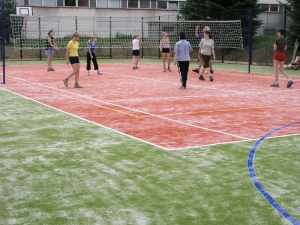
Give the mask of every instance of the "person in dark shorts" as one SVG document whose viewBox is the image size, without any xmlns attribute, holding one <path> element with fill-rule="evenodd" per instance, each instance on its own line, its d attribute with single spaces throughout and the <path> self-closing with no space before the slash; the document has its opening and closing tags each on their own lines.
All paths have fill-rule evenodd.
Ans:
<svg viewBox="0 0 300 225">
<path fill-rule="evenodd" d="M 165 32 L 162 33 L 162 38 L 160 42 L 160 50 L 162 54 L 163 64 L 164 69 L 163 72 L 166 72 L 166 68 L 165 63 L 167 57 L 168 60 L 168 71 L 171 72 L 172 72 L 171 67 L 170 69 L 170 64 L 171 58 L 170 60 L 171 49 L 170 40 L 169 42 L 168 34 Z"/>
<path fill-rule="evenodd" d="M 178 71 L 180 76 L 180 80 L 182 84 L 183 85 L 179 88 L 185 90 L 186 88 L 186 83 L 188 75 L 190 58 L 190 52 L 194 51 L 193 50 L 189 42 L 184 39 L 186 39 L 185 34 L 183 31 L 179 33 L 180 42 L 179 40 L 175 45 L 174 50 L 174 65 L 176 65 L 177 63 Z"/>
<path fill-rule="evenodd" d="M 201 74 L 199 77 L 200 80 L 205 80 L 204 76 L 203 76 L 206 69 L 207 67 L 207 73 L 209 77 L 211 82 L 215 79 L 211 76 L 211 72 L 209 68 L 209 64 L 211 55 L 213 55 L 215 61 L 215 59 L 216 59 L 214 47 L 214 42 L 210 37 L 210 32 L 208 31 L 204 31 L 204 38 L 202 39 L 201 40 L 199 47 L 198 58 L 201 54 L 204 63 Z"/>
<path fill-rule="evenodd" d="M 139 57 L 140 53 L 140 50 L 139 45 L 143 43 L 139 36 L 140 35 L 132 35 L 133 40 L 132 42 L 132 46 L 133 62 L 133 69 L 139 69 L 138 64 Z"/>
<path fill-rule="evenodd" d="M 78 42 L 80 36 L 78 32 L 75 32 L 71 41 L 69 41 L 69 42 L 66 49 L 66 64 L 71 64 L 73 70 L 69 75 L 69 76 L 63 79 L 63 82 L 66 87 L 68 87 L 68 82 L 71 77 L 75 75 L 75 81 L 74 88 L 82 88 L 82 87 L 78 82 L 79 78 L 80 64 L 78 54 L 79 43 Z"/>
<path fill-rule="evenodd" d="M 274 46 L 274 51 L 275 51 L 273 59 L 274 70 L 275 78 L 275 82 L 269 86 L 274 87 L 279 87 L 278 76 L 278 68 L 280 68 L 280 72 L 288 79 L 288 82 L 286 87 L 288 88 L 292 86 L 293 82 L 289 77 L 287 73 L 286 73 L 284 69 L 284 65 L 286 57 L 285 53 L 286 51 L 287 45 L 287 41 L 283 36 L 285 32 L 285 29 L 284 29 L 280 28 L 282 29 L 277 29 L 277 33 L 278 37 L 275 41 Z"/>
<path fill-rule="evenodd" d="M 60 50 L 60 48 L 56 45 L 54 37 L 53 37 L 55 32 L 52 28 L 48 33 L 48 36 L 46 40 L 46 46 L 45 53 L 47 56 L 47 63 L 48 67 L 47 72 L 54 71 L 55 71 L 52 67 L 52 58 L 54 54 L 54 49 L 56 50 Z"/>
</svg>

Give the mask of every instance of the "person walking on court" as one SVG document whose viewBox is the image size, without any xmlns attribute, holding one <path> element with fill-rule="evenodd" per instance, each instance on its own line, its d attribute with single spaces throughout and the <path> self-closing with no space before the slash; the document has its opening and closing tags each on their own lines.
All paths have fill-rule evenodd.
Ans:
<svg viewBox="0 0 300 225">
<path fill-rule="evenodd" d="M 54 49 L 56 50 L 60 50 L 60 48 L 56 45 L 54 37 L 53 37 L 55 32 L 54 31 L 52 28 L 48 33 L 48 36 L 46 40 L 46 46 L 45 53 L 47 56 L 47 63 L 48 67 L 47 72 L 54 71 L 55 71 L 52 67 L 52 58 L 54 54 Z"/>
<path fill-rule="evenodd" d="M 273 59 L 274 72 L 275 76 L 275 82 L 269 86 L 274 87 L 279 87 L 278 76 L 278 68 L 280 68 L 280 72 L 288 79 L 288 82 L 286 87 L 288 88 L 292 86 L 293 82 L 289 77 L 287 73 L 286 73 L 284 69 L 284 65 L 286 57 L 285 53 L 286 51 L 287 45 L 287 41 L 284 37 L 285 29 L 284 29 L 280 28 L 282 29 L 277 29 L 277 33 L 278 37 L 275 41 L 274 46 L 274 51 L 275 51 Z"/>
<path fill-rule="evenodd" d="M 198 38 L 200 38 L 200 42 L 204 37 L 204 32 L 206 31 L 210 31 L 210 28 L 207 26 L 206 25 L 203 29 L 203 32 L 199 33 L 198 34 L 199 26 L 196 26 L 195 32 L 195 36 Z M 199 60 L 198 68 L 197 68 L 193 70 L 192 71 L 196 73 L 199 73 L 200 71 L 200 69 L 203 64 L 203 61 L 201 53 L 200 56 L 198 54 L 198 62 Z M 212 68 L 212 63 L 210 60 L 209 65 L 210 69 L 210 73 L 214 73 L 213 69 Z"/>
<path fill-rule="evenodd" d="M 166 68 L 165 63 L 167 57 L 168 63 L 168 71 L 171 72 L 173 71 L 170 68 L 170 64 L 171 58 L 170 60 L 171 49 L 170 40 L 169 42 L 168 34 L 165 32 L 163 32 L 162 35 L 163 36 L 160 42 L 160 50 L 162 54 L 163 64 L 164 69 L 163 72 L 166 72 Z"/>
<path fill-rule="evenodd" d="M 133 69 L 139 69 L 138 64 L 138 62 L 140 54 L 140 49 L 139 45 L 144 43 L 142 41 L 139 36 L 140 35 L 132 35 L 133 40 L 132 42 L 132 46 L 133 62 Z"/>
<path fill-rule="evenodd" d="M 181 89 L 186 89 L 186 83 L 188 75 L 190 58 L 190 52 L 194 51 L 193 50 L 189 42 L 184 39 L 186 39 L 185 32 L 183 32 L 183 31 L 179 33 L 179 37 L 180 41 L 179 41 L 175 44 L 174 51 L 174 65 L 176 65 L 177 63 L 178 71 L 180 76 L 180 80 L 182 84 Z"/>
<path fill-rule="evenodd" d="M 207 72 L 211 82 L 215 79 L 211 76 L 210 68 L 209 70 L 209 64 L 211 55 L 213 55 L 215 61 L 215 58 L 216 60 L 214 46 L 214 42 L 210 37 L 210 33 L 209 31 L 205 31 L 204 33 L 204 37 L 201 41 L 199 47 L 198 58 L 201 54 L 204 63 L 201 74 L 199 77 L 200 80 L 205 80 L 204 76 L 203 76 L 206 69 L 207 67 Z"/>
<path fill-rule="evenodd" d="M 78 51 L 79 45 L 78 41 L 80 36 L 78 32 L 74 32 L 76 33 L 73 33 L 73 37 L 71 41 L 68 43 L 66 51 L 66 63 L 68 64 L 70 63 L 72 67 L 73 71 L 69 74 L 69 76 L 63 79 L 63 82 L 66 87 L 68 87 L 68 82 L 71 77 L 75 75 L 75 81 L 74 88 L 82 88 L 82 87 L 78 82 L 79 79 L 80 63 L 78 55 Z"/>
<path fill-rule="evenodd" d="M 91 66 L 91 59 L 92 61 L 94 66 L 94 70 L 97 70 L 97 75 L 102 75 L 102 72 L 99 70 L 97 61 L 95 53 L 95 48 L 97 47 L 96 40 L 97 42 L 97 38 L 94 36 L 93 35 L 89 41 L 88 41 L 87 58 L 87 66 L 86 64 L 87 76 L 91 75 L 90 74 Z"/>
</svg>

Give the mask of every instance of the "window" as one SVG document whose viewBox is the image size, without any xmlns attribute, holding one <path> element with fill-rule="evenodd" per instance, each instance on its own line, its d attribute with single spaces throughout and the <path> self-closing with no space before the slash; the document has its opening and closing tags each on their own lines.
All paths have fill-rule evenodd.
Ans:
<svg viewBox="0 0 300 225">
<path fill-rule="evenodd" d="M 150 0 L 140 0 L 140 8 L 150 8 Z"/>
<path fill-rule="evenodd" d="M 56 0 L 44 0 L 44 6 L 56 6 Z"/>
<path fill-rule="evenodd" d="M 270 11 L 273 12 L 278 12 L 278 5 L 271 5 L 270 7 Z"/>
<path fill-rule="evenodd" d="M 108 0 L 97 0 L 97 7 L 103 8 L 107 8 L 108 6 Z"/>
<path fill-rule="evenodd" d="M 121 7 L 123 8 L 127 8 L 127 0 L 121 0 Z"/>
<path fill-rule="evenodd" d="M 63 0 L 57 0 L 57 6 L 65 6 L 63 4 Z"/>
<path fill-rule="evenodd" d="M 138 0 L 128 0 L 128 8 L 138 8 Z"/>
<path fill-rule="evenodd" d="M 90 7 L 96 7 L 96 0 L 90 0 Z"/>
<path fill-rule="evenodd" d="M 151 0 L 151 7 L 152 9 L 156 9 L 156 0 Z"/>
<path fill-rule="evenodd" d="M 120 8 L 120 1 L 118 0 L 110 0 L 110 8 Z"/>
<path fill-rule="evenodd" d="M 78 6 L 81 7 L 89 7 L 89 0 L 78 0 Z"/>
<path fill-rule="evenodd" d="M 261 6 L 261 10 L 262 9 L 265 11 L 269 11 L 269 5 L 265 4 L 262 4 Z"/>
<path fill-rule="evenodd" d="M 76 6 L 76 0 L 65 0 L 65 6 Z"/>
<path fill-rule="evenodd" d="M 30 5 L 33 6 L 42 6 L 42 0 L 30 0 Z"/>
<path fill-rule="evenodd" d="M 167 2 L 165 1 L 158 1 L 158 3 L 157 7 L 160 9 L 167 9 Z"/>
<path fill-rule="evenodd" d="M 178 7 L 178 2 L 171 2 L 170 0 L 169 5 L 169 9 L 176 9 L 177 11 Z"/>
</svg>

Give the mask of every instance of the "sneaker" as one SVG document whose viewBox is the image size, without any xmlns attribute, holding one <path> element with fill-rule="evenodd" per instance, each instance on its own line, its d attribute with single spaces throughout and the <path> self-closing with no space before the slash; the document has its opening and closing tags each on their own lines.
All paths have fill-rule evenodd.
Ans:
<svg viewBox="0 0 300 225">
<path fill-rule="evenodd" d="M 97 75 L 102 75 L 102 73 L 99 69 L 97 72 Z"/>
<path fill-rule="evenodd" d="M 210 73 L 214 73 L 215 72 L 211 69 L 210 68 Z"/>
<path fill-rule="evenodd" d="M 49 68 L 48 67 L 47 72 L 51 72 L 51 68 Z"/>
<path fill-rule="evenodd" d="M 74 86 L 74 88 L 83 88 L 79 83 L 75 83 Z"/>
<path fill-rule="evenodd" d="M 166 72 L 166 69 L 164 69 L 163 72 Z"/>
<path fill-rule="evenodd" d="M 186 88 L 187 87 L 182 86 L 179 88 L 185 90 Z"/>
<path fill-rule="evenodd" d="M 137 69 L 137 67 L 135 66 L 133 66 L 133 69 Z"/>
<path fill-rule="evenodd" d="M 169 67 L 168 70 L 169 72 L 173 72 L 172 71 Z"/>
<path fill-rule="evenodd" d="M 205 79 L 202 74 L 201 76 L 200 74 L 199 79 L 200 80 L 205 80 Z"/>
<path fill-rule="evenodd" d="M 88 70 L 87 75 L 88 76 L 90 76 L 90 72 Z"/>
<path fill-rule="evenodd" d="M 192 72 L 199 73 L 199 69 L 197 68 L 195 70 L 191 70 L 194 71 Z"/>
<path fill-rule="evenodd" d="M 63 82 L 66 87 L 68 87 L 68 78 L 64 78 L 66 79 L 63 79 Z"/>
<path fill-rule="evenodd" d="M 50 68 L 50 71 L 56 71 L 52 68 Z"/>
<path fill-rule="evenodd" d="M 275 83 L 269 86 L 274 87 L 278 88 L 279 87 L 279 83 Z"/>
<path fill-rule="evenodd" d="M 213 80 L 215 79 L 211 76 L 209 77 L 211 82 L 215 81 Z"/>
<path fill-rule="evenodd" d="M 288 88 L 292 86 L 293 82 L 292 80 L 289 80 L 286 87 Z"/>
</svg>

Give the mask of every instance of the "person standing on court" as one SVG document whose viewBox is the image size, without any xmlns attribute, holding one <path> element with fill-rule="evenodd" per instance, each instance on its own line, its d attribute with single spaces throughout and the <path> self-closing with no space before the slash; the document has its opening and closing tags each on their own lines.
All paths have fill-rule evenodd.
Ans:
<svg viewBox="0 0 300 225">
<path fill-rule="evenodd" d="M 140 44 L 143 44 L 142 40 L 140 39 L 139 35 L 132 35 L 133 40 L 132 41 L 132 46 L 133 62 L 133 69 L 139 69 L 138 64 L 140 53 Z"/>
<path fill-rule="evenodd" d="M 79 44 L 78 41 L 80 36 L 78 32 L 75 32 L 74 34 L 73 32 L 73 36 L 72 40 L 68 43 L 66 51 L 66 63 L 68 64 L 70 63 L 72 67 L 73 71 L 71 72 L 67 78 L 63 79 L 63 82 L 66 87 L 68 87 L 68 82 L 71 77 L 75 75 L 75 81 L 74 88 L 82 88 L 82 86 L 78 83 L 79 77 L 80 65 L 78 53 Z"/>
<path fill-rule="evenodd" d="M 203 32 L 199 33 L 198 34 L 199 26 L 196 26 L 195 32 L 195 36 L 198 38 L 200 38 L 200 42 L 204 37 L 204 32 L 206 31 L 210 31 L 210 28 L 207 26 L 206 25 L 203 29 Z M 201 53 L 199 56 L 198 54 L 198 62 L 199 60 L 198 68 L 197 68 L 193 70 L 192 71 L 196 73 L 199 73 L 200 71 L 200 69 L 203 64 L 203 61 Z M 210 69 L 210 73 L 214 73 L 213 69 L 212 68 L 212 63 L 210 60 L 209 65 Z"/>
<path fill-rule="evenodd" d="M 188 75 L 190 58 L 190 52 L 194 51 L 193 50 L 189 42 L 184 39 L 186 39 L 185 32 L 182 31 L 179 33 L 179 37 L 180 41 L 176 42 L 174 49 L 174 65 L 176 65 L 177 63 L 178 71 L 180 76 L 180 80 L 182 84 L 181 89 L 186 89 L 186 83 Z"/>
<path fill-rule="evenodd" d="M 203 76 L 206 69 L 207 67 L 207 72 L 211 82 L 214 80 L 212 76 L 209 68 L 209 64 L 211 55 L 213 55 L 215 61 L 215 58 L 216 60 L 214 46 L 214 42 L 210 37 L 210 33 L 209 31 L 205 31 L 204 33 L 204 37 L 201 41 L 199 47 L 198 57 L 202 56 L 202 59 L 204 63 L 201 74 L 199 78 L 201 80 L 205 80 L 204 76 Z"/>
<path fill-rule="evenodd" d="M 46 46 L 45 53 L 47 56 L 47 63 L 48 67 L 47 72 L 54 71 L 55 71 L 52 67 L 52 58 L 54 54 L 54 49 L 57 50 L 61 49 L 56 45 L 53 35 L 54 37 L 54 33 L 55 33 L 53 29 L 52 29 L 48 32 L 48 36 L 46 40 Z"/>
<path fill-rule="evenodd" d="M 166 68 L 165 63 L 167 57 L 168 63 L 168 71 L 171 72 L 172 72 L 171 67 L 170 69 L 170 64 L 171 58 L 170 60 L 171 49 L 170 40 L 169 42 L 168 34 L 165 32 L 163 32 L 162 35 L 162 39 L 160 41 L 160 50 L 162 54 L 163 61 L 163 65 L 164 69 L 163 72 L 166 72 Z"/>
<path fill-rule="evenodd" d="M 91 61 L 92 61 L 94 66 L 94 70 L 97 70 L 97 75 L 102 75 L 102 73 L 99 69 L 96 56 L 95 54 L 95 50 L 97 46 L 96 42 L 97 40 L 96 36 L 92 36 L 90 40 L 88 41 L 87 58 L 87 63 L 86 68 L 87 72 L 87 76 L 90 76 L 91 65 Z"/>
<path fill-rule="evenodd" d="M 284 37 L 285 29 L 284 29 L 280 28 L 282 29 L 277 29 L 277 33 L 278 37 L 275 41 L 274 46 L 274 51 L 275 51 L 273 59 L 274 72 L 275 76 L 275 82 L 269 86 L 274 87 L 279 87 L 278 76 L 278 68 L 280 68 L 280 72 L 288 79 L 288 82 L 286 87 L 288 88 L 292 86 L 293 82 L 289 77 L 287 73 L 285 72 L 284 68 L 285 58 L 286 60 L 285 54 L 287 46 L 287 41 Z"/>
</svg>

